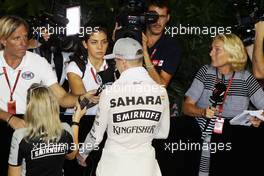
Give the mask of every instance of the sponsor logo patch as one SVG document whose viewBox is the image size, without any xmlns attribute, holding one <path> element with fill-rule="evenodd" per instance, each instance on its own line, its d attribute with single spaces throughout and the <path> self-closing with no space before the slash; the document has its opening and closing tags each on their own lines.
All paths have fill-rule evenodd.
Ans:
<svg viewBox="0 0 264 176">
<path fill-rule="evenodd" d="M 22 73 L 22 78 L 26 80 L 30 80 L 34 78 L 34 73 L 30 72 L 31 71 L 27 71 Z"/>
<path fill-rule="evenodd" d="M 149 110 L 138 109 L 140 110 L 127 111 L 125 112 L 117 113 L 113 114 L 113 122 L 116 123 L 127 121 L 133 120 L 137 120 L 141 119 L 142 120 L 146 120 L 159 121 L 161 116 L 161 112 Z"/>
</svg>

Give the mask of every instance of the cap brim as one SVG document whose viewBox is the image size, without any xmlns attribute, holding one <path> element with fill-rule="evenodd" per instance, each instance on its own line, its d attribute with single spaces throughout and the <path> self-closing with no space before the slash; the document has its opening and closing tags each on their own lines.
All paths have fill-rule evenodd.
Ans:
<svg viewBox="0 0 264 176">
<path fill-rule="evenodd" d="M 112 53 L 112 54 L 105 55 L 103 58 L 107 60 L 108 59 L 114 59 L 115 58 L 115 54 Z"/>
<path fill-rule="evenodd" d="M 109 59 L 122 58 L 126 60 L 131 60 L 138 59 L 144 56 L 142 55 L 144 54 L 142 54 L 135 56 L 128 56 L 130 55 L 126 56 L 122 56 L 117 54 L 112 53 L 112 54 L 105 55 L 103 58 L 106 60 Z"/>
</svg>

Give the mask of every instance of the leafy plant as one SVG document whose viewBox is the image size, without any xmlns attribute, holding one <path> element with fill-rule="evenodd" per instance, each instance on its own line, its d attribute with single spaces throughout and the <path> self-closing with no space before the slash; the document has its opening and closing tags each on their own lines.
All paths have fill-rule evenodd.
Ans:
<svg viewBox="0 0 264 176">
<path fill-rule="evenodd" d="M 176 1 L 171 1 L 171 5 L 172 9 L 171 13 L 172 19 L 170 25 L 179 28 L 180 26 L 189 27 L 189 28 L 194 27 L 201 29 L 213 29 L 217 27 L 221 27 L 225 28 L 232 25 L 234 20 L 232 17 L 234 17 L 230 3 L 232 1 L 210 0 L 188 0 L 180 1 L 174 0 Z M 183 100 L 184 94 L 187 90 L 191 83 L 195 75 L 195 74 L 202 65 L 210 63 L 209 50 L 211 44 L 212 38 L 209 32 L 205 34 L 201 33 L 202 32 L 194 34 L 193 31 L 186 34 L 177 35 L 176 37 L 181 43 L 183 49 L 182 52 L 182 61 L 176 74 L 168 90 L 171 97 L 171 101 L 178 103 L 178 115 L 182 114 L 181 113 L 181 105 Z"/>
</svg>

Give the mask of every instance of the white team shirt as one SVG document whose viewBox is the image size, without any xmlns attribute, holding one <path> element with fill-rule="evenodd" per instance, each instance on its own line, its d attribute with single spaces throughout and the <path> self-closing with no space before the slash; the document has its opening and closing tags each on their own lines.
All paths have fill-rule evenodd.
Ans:
<svg viewBox="0 0 264 176">
<path fill-rule="evenodd" d="M 120 167 L 118 167 L 121 175 L 125 173 L 130 175 L 136 172 L 134 169 L 139 165 L 134 162 L 139 162 L 139 159 L 135 161 L 131 156 L 141 158 L 143 153 L 147 154 L 149 160 L 152 164 L 148 165 L 148 161 L 146 165 L 140 166 L 140 173 L 144 176 L 144 167 L 149 167 L 148 171 L 154 170 L 153 166 L 158 169 L 154 173 L 159 173 L 159 169 L 155 160 L 155 153 L 153 148 L 151 145 L 153 138 L 167 138 L 169 131 L 170 116 L 169 109 L 169 102 L 166 89 L 154 82 L 143 67 L 135 67 L 127 70 L 122 73 L 119 79 L 103 91 L 100 97 L 98 112 L 94 122 L 93 127 L 87 136 L 83 146 L 79 151 L 82 157 L 86 158 L 93 149 L 87 145 L 97 147 L 103 138 L 104 133 L 107 129 L 107 138 L 101 160 L 98 167 L 98 171 L 105 175 L 110 174 L 106 172 L 112 172 L 117 174 L 117 170 L 111 168 L 116 167 L 117 163 L 131 162 L 130 171 L 132 167 L 133 173 L 129 173 Z M 125 158 L 125 161 L 119 158 Z"/>
<path fill-rule="evenodd" d="M 119 79 L 115 81 L 112 85 L 103 90 L 99 102 L 99 107 L 95 121 L 92 129 L 85 140 L 94 139 L 96 143 L 100 143 L 107 128 L 108 138 L 104 148 L 112 147 L 110 146 L 113 144 L 125 149 L 135 148 L 146 144 L 151 145 L 152 139 L 155 138 L 166 138 L 169 131 L 169 102 L 166 89 L 154 82 L 143 67 L 135 67 L 127 70 L 122 73 Z"/>
<path fill-rule="evenodd" d="M 79 68 L 77 64 L 74 62 L 70 62 L 67 67 L 66 72 L 67 73 L 74 73 L 81 77 L 86 91 L 94 90 L 99 88 L 100 84 L 96 82 L 94 77 L 92 73 L 92 71 L 95 75 L 96 77 L 96 70 L 92 64 L 91 63 L 89 59 L 88 58 L 88 63 L 86 64 L 86 68 L 84 74 L 82 72 Z M 96 115 L 96 112 L 98 108 L 98 104 L 93 107 L 88 109 L 86 113 L 86 115 Z M 107 68 L 107 64 L 105 60 L 104 60 L 102 65 L 99 70 L 100 71 L 106 70 Z M 65 114 L 71 114 L 75 111 L 74 110 L 73 108 L 68 108 Z M 92 69 L 93 71 L 90 70 Z M 83 79 L 82 77 L 83 75 Z"/>
<path fill-rule="evenodd" d="M 3 51 L 0 51 L 0 107 L 3 111 L 7 111 L 7 103 L 10 99 L 10 90 L 8 86 L 7 81 L 4 74 L 3 67 L 6 67 L 8 77 L 12 88 L 15 82 L 15 80 L 20 69 L 21 71 L 17 85 L 12 98 L 16 101 L 16 114 L 24 114 L 26 109 L 26 101 L 27 91 L 30 86 L 34 83 L 41 83 L 49 87 L 57 82 L 57 78 L 55 74 L 52 70 L 51 66 L 46 60 L 46 59 L 34 53 L 27 51 L 22 61 L 19 66 L 15 69 L 11 68 L 6 62 L 3 56 Z"/>
</svg>

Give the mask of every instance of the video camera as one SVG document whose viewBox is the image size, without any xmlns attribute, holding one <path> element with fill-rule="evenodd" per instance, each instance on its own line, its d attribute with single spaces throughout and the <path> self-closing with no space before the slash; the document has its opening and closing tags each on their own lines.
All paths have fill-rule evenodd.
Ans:
<svg viewBox="0 0 264 176">
<path fill-rule="evenodd" d="M 242 40 L 245 46 L 252 45 L 250 44 L 254 43 L 255 37 L 255 23 L 259 22 L 264 20 L 264 9 L 261 9 L 258 2 L 255 1 L 257 0 L 253 0 L 239 1 L 237 0 L 233 2 L 233 7 L 235 8 L 236 12 L 236 18 L 237 24 L 234 25 L 234 33 L 236 33 Z"/>
<path fill-rule="evenodd" d="M 150 24 L 154 23 L 158 20 L 159 16 L 155 11 L 146 12 L 146 6 L 144 1 L 142 0 L 130 0 L 127 2 L 126 0 L 125 2 L 121 11 L 117 17 L 117 22 L 119 26 L 122 26 L 122 28 L 116 32 L 116 40 L 127 37 L 133 38 L 141 43 L 142 41 L 142 32 L 144 31 L 146 24 Z"/>
<path fill-rule="evenodd" d="M 64 32 L 60 30 L 57 29 L 61 29 L 65 28 L 67 23 L 68 23 L 68 19 L 62 16 L 50 14 L 48 13 L 44 13 L 36 17 L 33 17 L 27 20 L 29 24 L 30 28 L 29 35 L 30 33 L 29 38 L 37 40 L 41 43 L 43 44 L 44 43 L 48 45 L 48 46 L 52 46 L 58 48 L 63 48 L 62 45 L 64 42 L 62 41 L 66 38 L 65 37 L 62 33 Z M 50 37 L 48 41 L 44 41 L 44 35 L 46 35 L 47 33 Z"/>
<path fill-rule="evenodd" d="M 61 6 L 56 8 L 61 10 L 56 10 L 52 13 L 42 12 L 39 16 L 29 18 L 27 21 L 29 25 L 30 29 L 29 34 L 29 38 L 37 40 L 41 43 L 44 44 L 50 48 L 53 48 L 68 52 L 75 50 L 77 46 L 75 46 L 76 40 L 78 40 L 78 35 L 74 35 L 79 32 L 80 28 L 80 6 Z M 44 40 L 44 35 L 48 34 L 49 36 L 48 42 Z M 77 29 L 72 29 L 73 26 Z"/>
</svg>

